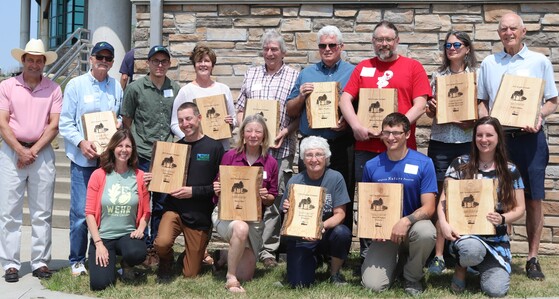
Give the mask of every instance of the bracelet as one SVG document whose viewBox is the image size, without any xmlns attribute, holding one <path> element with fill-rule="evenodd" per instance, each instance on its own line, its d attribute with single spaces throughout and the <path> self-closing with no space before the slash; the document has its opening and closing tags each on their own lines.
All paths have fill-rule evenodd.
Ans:
<svg viewBox="0 0 559 299">
<path fill-rule="evenodd" d="M 501 215 L 502 221 L 501 220 L 501 225 L 505 225 L 505 217 L 502 213 Z"/>
<path fill-rule="evenodd" d="M 94 241 L 94 244 L 96 244 L 103 241 L 101 240 L 103 239 L 98 239 L 100 240 Z"/>
</svg>

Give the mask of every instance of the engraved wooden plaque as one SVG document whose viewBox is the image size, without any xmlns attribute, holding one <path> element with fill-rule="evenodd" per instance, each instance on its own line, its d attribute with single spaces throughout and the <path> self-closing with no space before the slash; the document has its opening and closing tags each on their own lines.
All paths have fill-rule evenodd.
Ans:
<svg viewBox="0 0 559 299">
<path fill-rule="evenodd" d="M 390 240 L 393 227 L 402 217 L 403 206 L 403 185 L 398 183 L 370 183 L 360 182 L 358 185 L 358 196 L 359 200 L 358 215 L 358 237 L 363 238 L 379 239 Z"/>
<path fill-rule="evenodd" d="M 371 129 L 375 134 L 380 135 L 382 128 L 382 120 L 389 114 L 397 111 L 397 93 L 396 89 L 390 88 L 385 89 L 371 88 L 360 88 L 359 95 L 359 100 L 357 116 L 361 124 L 366 127 Z"/>
<path fill-rule="evenodd" d="M 337 127 L 338 118 L 339 82 L 313 82 L 314 90 L 306 99 L 306 110 L 309 123 L 309 127 L 313 129 Z"/>
<path fill-rule="evenodd" d="M 196 97 L 195 101 L 202 115 L 201 124 L 203 133 L 216 140 L 232 138 L 230 125 L 225 122 L 225 117 L 228 115 L 225 95 L 221 94 L 219 95 L 197 98 Z"/>
<path fill-rule="evenodd" d="M 261 198 L 259 194 L 259 189 L 261 188 L 263 179 L 263 167 L 237 166 L 232 166 L 220 165 L 220 178 L 221 190 L 219 204 L 219 220 L 226 220 L 262 221 L 262 205 Z"/>
<path fill-rule="evenodd" d="M 310 238 L 321 239 L 323 226 L 322 219 L 323 207 L 326 193 L 325 189 L 321 187 L 298 184 L 290 184 L 289 197 L 290 207 L 287 213 L 280 233 L 287 236 L 306 237 Z"/>
<path fill-rule="evenodd" d="M 476 79 L 475 73 L 464 73 L 445 76 L 436 77 L 437 103 L 437 122 L 440 124 L 463 121 L 474 120 L 478 118 Z"/>
<path fill-rule="evenodd" d="M 489 179 L 474 179 L 472 180 L 449 180 L 445 182 L 446 206 L 446 213 L 449 224 L 460 234 L 468 235 L 472 234 L 477 235 L 495 235 L 495 226 L 486 219 L 486 215 L 490 212 L 494 212 L 497 201 L 497 180 Z"/>
<path fill-rule="evenodd" d="M 109 142 L 109 141 L 117 130 L 116 125 L 117 124 L 116 117 L 113 111 L 105 111 L 103 112 L 99 112 L 87 113 L 82 115 L 82 123 L 84 131 L 84 136 L 86 140 L 92 142 L 96 147 L 96 151 L 99 156 L 105 149 Z"/>
<path fill-rule="evenodd" d="M 268 100 L 258 99 L 248 99 L 245 106 L 244 115 L 245 118 L 248 115 L 259 114 L 263 117 L 267 126 L 269 133 L 269 146 L 274 145 L 274 141 L 279 132 L 280 126 L 280 102 L 272 99 Z"/>
<path fill-rule="evenodd" d="M 148 190 L 154 192 L 169 193 L 176 190 L 181 187 L 186 185 L 188 167 L 191 150 L 190 145 L 160 141 L 156 141 L 153 146 L 150 168 L 149 170 L 152 174 L 152 179 L 148 187 Z"/>
<path fill-rule="evenodd" d="M 502 125 L 507 126 L 523 128 L 527 126 L 534 126 L 537 124 L 545 85 L 545 80 L 537 78 L 523 77 L 505 74 L 502 79 L 495 101 L 490 113 L 492 117 L 498 118 Z"/>
</svg>

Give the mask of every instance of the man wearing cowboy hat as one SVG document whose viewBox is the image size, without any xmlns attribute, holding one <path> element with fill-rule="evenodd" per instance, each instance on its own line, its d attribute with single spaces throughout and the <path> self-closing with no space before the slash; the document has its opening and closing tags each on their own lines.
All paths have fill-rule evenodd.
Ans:
<svg viewBox="0 0 559 299">
<path fill-rule="evenodd" d="M 26 188 L 32 226 L 32 236 L 31 265 L 33 276 L 43 279 L 50 279 L 51 273 L 47 265 L 51 258 L 51 224 L 55 176 L 54 153 L 50 143 L 58 133 L 58 124 L 62 103 L 62 96 L 60 86 L 42 75 L 44 66 L 52 63 L 58 58 L 55 52 L 46 52 L 41 40 L 31 39 L 24 49 L 13 49 L 10 54 L 23 64 L 23 71 L 21 75 L 6 80 L 0 83 L 0 132 L 4 140 L 0 148 L 0 212 L 0 261 L 5 271 L 5 280 L 10 283 L 19 281 L 21 226 L 22 222 L 24 193 Z"/>
<path fill-rule="evenodd" d="M 85 201 L 88 182 L 91 175 L 98 165 L 98 157 L 95 144 L 85 140 L 82 122 L 82 115 L 93 112 L 112 111 L 118 116 L 123 94 L 121 84 L 107 74 L 114 62 L 114 47 L 106 41 L 96 43 L 91 52 L 90 60 L 91 70 L 84 74 L 69 81 L 64 90 L 64 101 L 59 123 L 60 133 L 65 139 L 65 151 L 67 156 L 71 161 L 70 174 L 71 180 L 70 201 L 70 252 L 69 259 L 73 276 L 87 274 L 84 264 L 86 255 L 88 230 L 85 220 Z"/>
</svg>

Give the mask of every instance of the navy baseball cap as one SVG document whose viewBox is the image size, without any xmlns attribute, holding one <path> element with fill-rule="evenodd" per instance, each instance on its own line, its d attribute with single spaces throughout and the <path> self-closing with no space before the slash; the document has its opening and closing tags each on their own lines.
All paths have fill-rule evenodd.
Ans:
<svg viewBox="0 0 559 299">
<path fill-rule="evenodd" d="M 103 50 L 108 50 L 114 57 L 114 49 L 112 45 L 107 42 L 103 41 L 96 43 L 92 50 L 91 55 L 94 55 L 99 52 Z"/>
<path fill-rule="evenodd" d="M 154 55 L 161 52 L 164 53 L 170 58 L 170 54 L 168 50 L 168 49 L 161 45 L 157 45 L 153 47 L 152 47 L 149 52 L 148 55 L 148 59 L 149 59 Z"/>
</svg>

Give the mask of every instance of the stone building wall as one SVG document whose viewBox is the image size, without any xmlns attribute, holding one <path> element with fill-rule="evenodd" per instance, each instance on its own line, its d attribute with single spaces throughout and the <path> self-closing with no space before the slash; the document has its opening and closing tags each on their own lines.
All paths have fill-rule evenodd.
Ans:
<svg viewBox="0 0 559 299">
<path fill-rule="evenodd" d="M 345 48 L 344 58 L 354 64 L 373 55 L 371 40 L 373 26 L 383 18 L 395 23 L 400 32 L 399 53 L 419 60 L 429 74 L 436 69 L 441 61 L 441 42 L 449 29 L 467 31 L 474 41 L 479 61 L 491 53 L 502 49 L 496 30 L 498 20 L 502 14 L 512 11 L 520 14 L 524 20 L 528 31 L 525 41 L 530 48 L 548 56 L 554 64 L 557 82 L 559 74 L 559 3 L 503 4 L 468 4 L 467 0 L 455 4 L 398 4 L 393 5 L 371 4 L 309 5 L 219 5 L 193 4 L 191 0 L 186 4 L 164 4 L 163 31 L 164 45 L 169 47 L 173 57 L 169 76 L 183 84 L 194 78 L 194 72 L 188 57 L 197 42 L 204 42 L 215 50 L 218 58 L 213 74 L 217 80 L 230 86 L 236 98 L 246 70 L 250 65 L 263 63 L 259 54 L 259 39 L 264 30 L 274 28 L 282 34 L 288 46 L 288 51 L 285 62 L 297 68 L 302 68 L 319 60 L 316 44 L 316 32 L 325 25 L 337 25 L 343 33 Z M 542 254 L 556 254 L 559 248 L 559 117 L 551 116 L 546 126 L 551 153 L 550 164 L 546 172 L 546 198 L 544 204 L 545 219 L 541 249 Z M 137 3 L 137 25 L 134 35 L 137 57 L 146 57 L 148 52 L 150 19 L 149 5 Z M 526 232 L 523 219 L 513 229 L 513 252 L 527 254 Z M 421 151 L 425 152 L 429 136 L 430 120 L 424 116 L 418 122 L 417 139 Z M 135 62 L 138 73 L 146 73 L 146 62 L 140 59 Z"/>
</svg>

